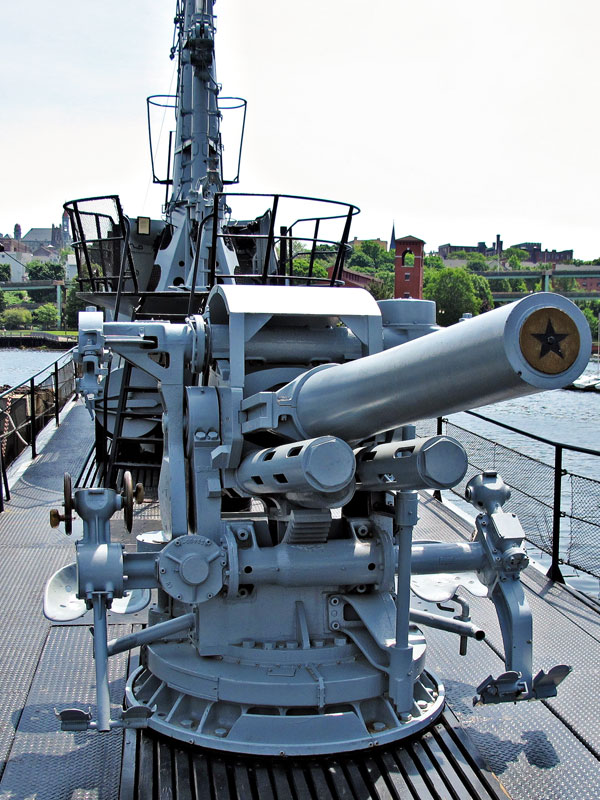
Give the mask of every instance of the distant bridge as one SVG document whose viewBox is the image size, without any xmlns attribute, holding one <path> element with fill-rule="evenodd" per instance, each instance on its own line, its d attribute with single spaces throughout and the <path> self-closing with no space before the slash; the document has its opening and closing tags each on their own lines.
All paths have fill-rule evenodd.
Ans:
<svg viewBox="0 0 600 800">
<path fill-rule="evenodd" d="M 60 330 L 62 323 L 62 293 L 64 288 L 65 282 L 56 280 L 39 280 L 37 281 L 16 282 L 0 281 L 0 290 L 9 291 L 26 291 L 28 292 L 52 289 L 56 289 L 56 303 L 58 312 L 57 325 Z"/>
<path fill-rule="evenodd" d="M 507 279 L 542 279 L 542 291 L 552 291 L 551 283 L 554 279 L 558 280 L 572 278 L 578 279 L 585 278 L 597 278 L 600 287 L 600 268 L 596 269 L 574 270 L 567 269 L 558 271 L 546 269 L 538 270 L 475 271 L 471 273 L 487 278 L 489 281 Z M 557 291 L 572 300 L 600 300 L 600 290 L 594 291 L 589 289 L 580 291 Z M 532 292 L 492 292 L 493 301 L 502 302 L 509 302 L 522 297 Z"/>
</svg>

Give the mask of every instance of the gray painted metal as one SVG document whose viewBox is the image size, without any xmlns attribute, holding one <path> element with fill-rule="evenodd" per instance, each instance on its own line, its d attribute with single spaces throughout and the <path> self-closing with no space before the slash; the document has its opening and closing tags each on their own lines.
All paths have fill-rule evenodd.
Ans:
<svg viewBox="0 0 600 800">
<path fill-rule="evenodd" d="M 380 744 L 409 736 L 433 721 L 441 709 L 444 688 L 425 673 L 425 642 L 411 624 L 410 589 L 413 528 L 418 518 L 416 488 L 453 486 L 464 476 L 466 460 L 462 447 L 444 436 L 415 441 L 412 425 L 394 433 L 392 442 L 382 443 L 373 436 L 419 416 L 561 385 L 582 368 L 589 329 L 580 311 L 560 297 L 541 295 L 387 350 L 378 305 L 364 292 L 302 287 L 217 286 L 208 298 L 206 314 L 180 324 L 153 322 L 103 323 L 95 313 L 81 315 L 80 359 L 88 365 L 80 387 L 95 401 L 102 396 L 104 362 L 110 349 L 158 380 L 164 408 L 165 451 L 159 486 L 165 538 L 161 552 L 131 554 L 126 565 L 118 545 L 111 543 L 107 518 L 121 506 L 113 490 L 77 490 L 72 501 L 84 520 L 84 536 L 78 547 L 79 596 L 107 604 L 130 589 L 162 587 L 149 621 L 156 624 L 193 613 L 194 625 L 144 647 L 144 668 L 128 685 L 127 700 L 135 717 L 106 719 L 106 686 L 99 707 L 105 716 L 91 727 L 137 724 L 148 714 L 148 726 L 181 740 L 227 751 L 301 755 L 356 750 L 377 740 Z M 462 575 L 476 573 L 474 584 L 497 608 L 506 655 L 505 671 L 479 681 L 477 702 L 492 703 L 551 697 L 570 669 L 562 664 L 533 675 L 532 620 L 518 577 L 527 564 L 521 527 L 516 517 L 501 510 L 508 491 L 496 473 L 486 473 L 469 485 L 469 498 L 479 510 L 476 541 L 466 548 L 424 543 L 415 555 L 414 574 L 436 574 L 420 580 L 418 593 L 427 599 L 439 594 L 441 578 L 452 599 Z M 261 339 L 274 351 L 274 334 L 290 323 L 310 329 L 313 343 L 338 321 L 362 344 L 364 356 L 339 365 L 324 364 L 303 370 L 298 361 L 287 362 L 285 339 L 281 342 L 278 368 L 258 360 Z M 544 372 L 543 356 L 555 345 L 554 333 L 546 343 L 551 316 L 570 329 L 574 345 L 567 360 L 558 352 L 555 374 Z M 225 492 L 267 499 L 264 514 L 224 514 Z M 458 633 L 464 651 L 467 636 L 478 636 L 465 607 L 456 624 L 421 615 L 420 619 Z M 364 512 L 345 511 L 337 522 L 329 510 L 349 503 L 355 493 L 355 468 Z M 482 386 L 466 379 L 467 354 L 476 367 L 486 362 L 489 373 Z M 446 389 L 440 398 L 429 374 L 444 363 Z M 372 514 L 377 497 L 387 491 L 387 517 Z M 105 633 L 96 640 L 97 660 L 103 660 Z M 368 443 L 354 454 L 348 444 L 368 437 Z M 221 326 L 215 353 L 211 326 Z M 280 390 L 276 385 L 291 373 L 295 378 Z M 298 314 L 310 294 L 310 314 Z M 439 577 L 452 564 L 455 578 Z M 248 397 L 247 376 L 257 393 Z M 272 445 L 272 432 L 286 443 Z"/>
</svg>

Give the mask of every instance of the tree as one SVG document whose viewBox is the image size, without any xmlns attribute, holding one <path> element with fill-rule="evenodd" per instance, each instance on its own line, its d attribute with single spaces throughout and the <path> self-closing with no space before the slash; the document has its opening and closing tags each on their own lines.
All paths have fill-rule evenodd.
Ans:
<svg viewBox="0 0 600 800">
<path fill-rule="evenodd" d="M 11 281 L 11 275 L 10 264 L 4 262 L 0 264 L 0 281 Z"/>
<path fill-rule="evenodd" d="M 510 270 L 519 270 L 521 267 L 521 260 L 517 254 L 513 252 L 508 259 L 508 266 Z"/>
<path fill-rule="evenodd" d="M 506 260 L 510 260 L 513 255 L 518 259 L 519 263 L 526 260 L 530 258 L 528 251 L 518 248 L 514 247 L 510 247 L 502 252 L 502 258 Z"/>
<path fill-rule="evenodd" d="M 296 276 L 307 276 L 309 271 L 310 261 L 309 257 L 296 257 L 293 261 L 293 274 Z M 313 271 L 312 276 L 316 278 L 328 278 L 328 273 L 326 267 L 321 263 L 315 259 L 313 266 Z"/>
<path fill-rule="evenodd" d="M 3 291 L 5 301 L 6 305 L 11 306 L 20 306 L 27 303 L 31 302 L 31 299 L 26 291 L 17 290 L 15 291 Z"/>
<path fill-rule="evenodd" d="M 510 287 L 510 291 L 514 292 L 525 293 L 529 290 L 524 280 L 520 278 L 513 278 L 509 279 Z"/>
<path fill-rule="evenodd" d="M 355 246 L 353 252 L 348 261 L 348 268 L 360 271 L 386 269 L 389 271 L 394 271 L 395 255 L 394 251 L 388 251 L 375 241 L 369 240 Z"/>
<path fill-rule="evenodd" d="M 357 248 L 350 257 L 347 263 L 349 268 L 359 271 L 365 271 L 374 272 L 375 268 L 375 265 L 372 259 L 366 254 Z"/>
<path fill-rule="evenodd" d="M 467 269 L 477 271 L 485 271 L 489 269 L 489 266 L 486 258 L 484 254 L 479 252 L 473 252 L 468 254 L 466 265 Z"/>
<path fill-rule="evenodd" d="M 3 291 L 0 291 L 0 313 L 4 311 L 6 307 L 6 303 Z"/>
<path fill-rule="evenodd" d="M 67 247 L 60 250 L 59 257 L 60 263 L 64 265 L 66 263 L 68 255 L 75 253 L 72 247 Z"/>
<path fill-rule="evenodd" d="M 490 284 L 487 278 L 479 275 L 470 275 L 472 284 L 480 303 L 479 309 L 479 313 L 484 313 L 494 308 L 494 304 Z"/>
<path fill-rule="evenodd" d="M 383 300 L 393 298 L 394 294 L 395 274 L 386 270 L 380 270 L 376 275 L 376 279 L 372 281 L 367 287 L 368 290 L 376 300 Z"/>
<path fill-rule="evenodd" d="M 43 329 L 50 330 L 56 329 L 58 314 L 56 306 L 51 303 L 46 303 L 38 308 L 33 315 L 34 321 L 36 325 Z"/>
<path fill-rule="evenodd" d="M 438 255 L 429 255 L 424 257 L 424 267 L 427 268 L 442 269 L 445 267 L 444 260 Z"/>
<path fill-rule="evenodd" d="M 414 266 L 415 258 L 414 254 L 409 252 L 405 254 L 404 259 L 404 266 Z"/>
<path fill-rule="evenodd" d="M 437 307 L 438 323 L 445 326 L 456 323 L 465 312 L 478 315 L 481 305 L 481 301 L 475 290 L 471 274 L 464 268 L 445 268 L 441 270 L 426 269 L 423 294 L 426 299 L 435 300 Z"/>
<path fill-rule="evenodd" d="M 64 280 L 65 275 L 63 266 L 59 263 L 42 261 L 34 258 L 27 266 L 27 272 L 30 280 Z"/>
<path fill-rule="evenodd" d="M 590 308 L 583 308 L 582 311 L 589 325 L 592 337 L 596 338 L 598 335 L 598 318 Z"/>
<path fill-rule="evenodd" d="M 7 329 L 12 330 L 29 327 L 32 321 L 32 317 L 31 312 L 25 309 L 13 308 L 8 308 L 2 315 L 2 323 Z"/>
<path fill-rule="evenodd" d="M 578 287 L 577 279 L 573 277 L 571 278 L 560 278 L 552 277 L 552 287 L 555 292 L 577 291 Z"/>
<path fill-rule="evenodd" d="M 68 290 L 65 305 L 65 318 L 66 324 L 69 329 L 77 329 L 78 325 L 78 312 L 86 309 L 86 302 L 77 296 L 77 288 L 74 286 Z"/>
</svg>

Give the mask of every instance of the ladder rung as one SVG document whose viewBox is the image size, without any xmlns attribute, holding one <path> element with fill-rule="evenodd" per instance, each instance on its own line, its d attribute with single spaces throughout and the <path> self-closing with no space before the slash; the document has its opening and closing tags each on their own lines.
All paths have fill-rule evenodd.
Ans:
<svg viewBox="0 0 600 800">
<path fill-rule="evenodd" d="M 137 442 L 146 443 L 162 443 L 163 439 L 159 437 L 136 437 L 120 436 L 116 436 L 118 437 L 113 437 L 113 441 L 128 441 L 134 443 L 139 443 Z"/>
<path fill-rule="evenodd" d="M 153 387 L 129 385 L 125 387 L 125 391 L 129 393 L 133 391 L 140 393 L 158 393 L 158 389 L 157 386 Z"/>
<path fill-rule="evenodd" d="M 116 461 L 113 463 L 113 467 L 129 467 L 133 468 L 156 469 L 162 466 L 157 462 L 153 463 L 149 462 L 134 462 Z"/>
<path fill-rule="evenodd" d="M 154 412 L 142 411 L 128 410 L 122 414 L 125 421 L 128 418 L 146 418 L 150 420 L 152 418 L 160 419 L 162 416 L 162 412 Z"/>
</svg>

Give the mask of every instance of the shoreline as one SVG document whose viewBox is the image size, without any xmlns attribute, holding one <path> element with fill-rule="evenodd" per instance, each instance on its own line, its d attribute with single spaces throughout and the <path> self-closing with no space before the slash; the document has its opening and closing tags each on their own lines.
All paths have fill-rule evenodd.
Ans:
<svg viewBox="0 0 600 800">
<path fill-rule="evenodd" d="M 43 350 L 70 350 L 77 342 L 77 338 L 75 337 L 40 332 L 38 333 L 27 333 L 12 335 L 0 334 L 0 349 Z"/>
</svg>

